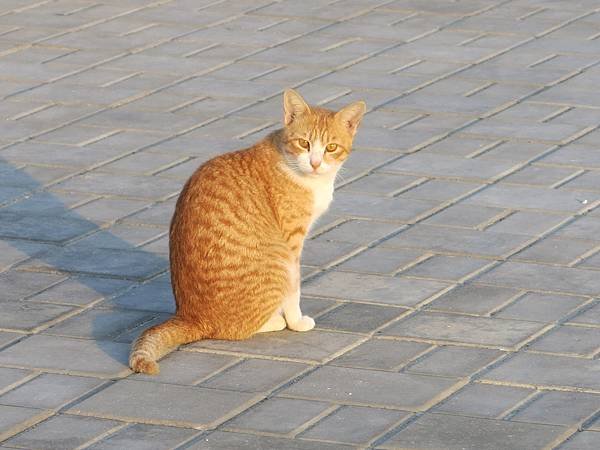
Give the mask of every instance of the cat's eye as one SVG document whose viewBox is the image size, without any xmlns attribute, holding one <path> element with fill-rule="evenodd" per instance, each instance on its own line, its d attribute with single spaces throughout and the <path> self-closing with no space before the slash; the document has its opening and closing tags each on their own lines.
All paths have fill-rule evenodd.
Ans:
<svg viewBox="0 0 600 450">
<path fill-rule="evenodd" d="M 326 146 L 326 150 L 329 152 L 331 152 L 335 151 L 338 147 L 338 145 L 334 143 L 331 143 Z"/>
<path fill-rule="evenodd" d="M 301 147 L 305 149 L 309 149 L 310 148 L 310 144 L 307 140 L 303 139 L 298 139 L 298 143 L 300 146 Z"/>
</svg>

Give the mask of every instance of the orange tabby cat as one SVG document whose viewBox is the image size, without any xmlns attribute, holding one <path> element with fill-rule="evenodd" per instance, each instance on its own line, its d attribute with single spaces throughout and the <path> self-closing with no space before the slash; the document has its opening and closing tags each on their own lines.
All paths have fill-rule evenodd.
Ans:
<svg viewBox="0 0 600 450">
<path fill-rule="evenodd" d="M 365 102 L 356 102 L 337 112 L 307 105 L 300 95 L 291 89 L 284 92 L 284 128 L 274 132 L 252 147 L 217 157 L 203 164 L 186 183 L 178 200 L 170 229 L 170 260 L 172 284 L 177 307 L 175 315 L 163 323 L 146 330 L 134 343 L 129 362 L 133 371 L 154 374 L 159 372 L 157 360 L 177 345 L 207 338 L 239 340 L 247 338 L 256 333 L 288 329 L 306 332 L 314 327 L 314 319 L 302 314 L 300 307 L 300 258 L 304 240 L 311 225 L 328 207 L 332 199 L 335 177 L 343 162 L 349 155 L 354 135 L 365 110 Z"/>
</svg>

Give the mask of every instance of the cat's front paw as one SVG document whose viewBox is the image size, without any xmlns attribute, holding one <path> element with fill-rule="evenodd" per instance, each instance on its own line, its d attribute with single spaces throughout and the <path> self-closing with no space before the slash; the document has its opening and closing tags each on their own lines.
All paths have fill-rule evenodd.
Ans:
<svg viewBox="0 0 600 450">
<path fill-rule="evenodd" d="M 287 324 L 288 328 L 294 331 L 300 331 L 298 332 L 308 331 L 314 328 L 315 324 L 314 319 L 308 316 L 302 316 L 300 320 L 292 324 L 289 323 Z"/>
</svg>

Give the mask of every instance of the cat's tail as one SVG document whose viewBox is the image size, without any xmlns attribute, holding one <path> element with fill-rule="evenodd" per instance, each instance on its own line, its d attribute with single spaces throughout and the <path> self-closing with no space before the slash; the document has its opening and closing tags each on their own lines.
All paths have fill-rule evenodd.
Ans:
<svg viewBox="0 0 600 450">
<path fill-rule="evenodd" d="M 198 325 L 185 321 L 180 318 L 175 316 L 160 324 L 152 327 L 143 332 L 133 344 L 131 353 L 129 359 L 129 365 L 134 372 L 150 374 L 159 374 L 159 365 L 156 361 L 179 345 L 196 341 L 205 337 L 201 329 Z"/>
</svg>

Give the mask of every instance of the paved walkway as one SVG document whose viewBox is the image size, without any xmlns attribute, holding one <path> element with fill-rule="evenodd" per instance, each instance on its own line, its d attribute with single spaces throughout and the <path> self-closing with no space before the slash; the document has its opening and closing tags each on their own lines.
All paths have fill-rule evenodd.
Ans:
<svg viewBox="0 0 600 450">
<path fill-rule="evenodd" d="M 258 0 L 3 0 L 0 4 L 0 370 L 0 448 L 53 449 L 347 449 L 351 448 L 488 449 L 600 449 L 600 276 L 600 6 L 597 0 L 338 0 L 334 1 Z M 316 317 L 317 328 L 309 333 L 279 332 L 236 343 L 205 341 L 183 348 L 162 360 L 160 377 L 132 375 L 126 365 L 129 343 L 144 329 L 174 311 L 168 278 L 167 228 L 177 194 L 186 178 L 203 161 L 223 151 L 249 145 L 281 123 L 281 90 L 294 86 L 310 101 L 333 108 L 364 98 L 369 108 L 331 209 L 315 229 L 304 256 L 303 308 Z"/>
</svg>

